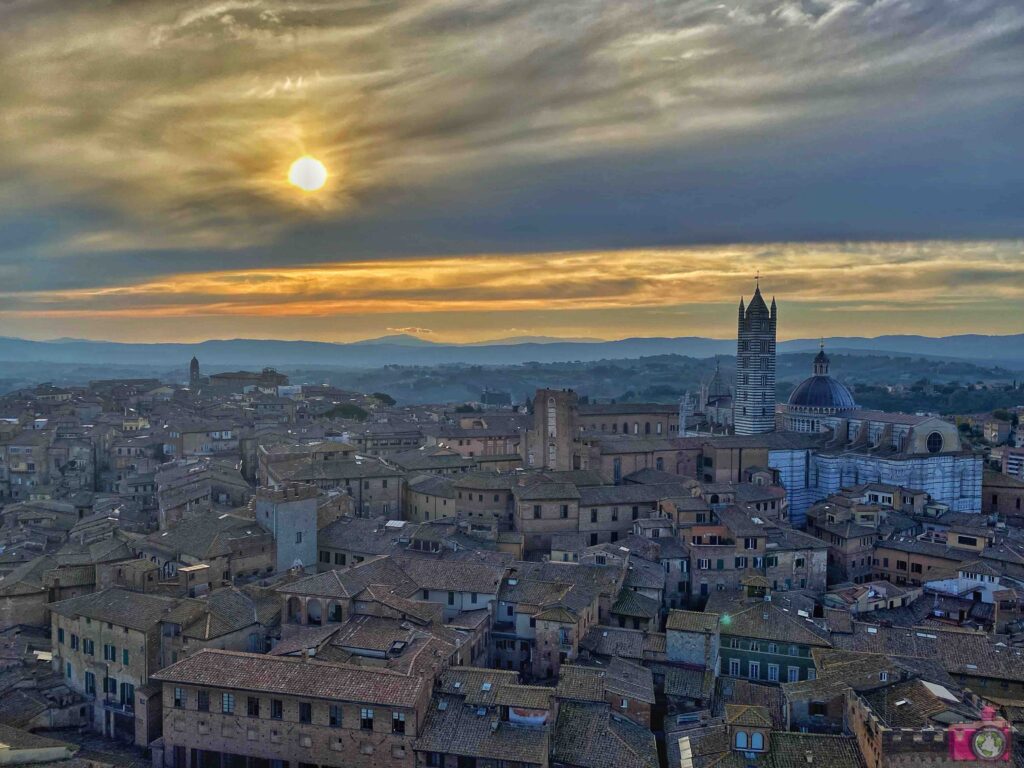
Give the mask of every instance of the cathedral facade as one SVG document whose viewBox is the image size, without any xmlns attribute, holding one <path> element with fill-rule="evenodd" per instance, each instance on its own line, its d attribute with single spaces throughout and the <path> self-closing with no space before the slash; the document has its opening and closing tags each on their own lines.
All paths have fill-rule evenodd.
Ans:
<svg viewBox="0 0 1024 768">
<path fill-rule="evenodd" d="M 748 306 L 744 306 L 742 298 L 739 303 L 736 366 L 736 383 L 733 404 L 733 421 L 735 434 L 744 436 L 775 431 L 777 306 L 773 297 L 770 310 L 762 296 L 758 284 Z"/>
</svg>

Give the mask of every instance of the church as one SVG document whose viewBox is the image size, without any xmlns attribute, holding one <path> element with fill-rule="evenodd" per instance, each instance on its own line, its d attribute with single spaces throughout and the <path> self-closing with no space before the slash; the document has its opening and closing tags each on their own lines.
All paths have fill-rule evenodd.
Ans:
<svg viewBox="0 0 1024 768">
<path fill-rule="evenodd" d="M 776 338 L 779 311 L 774 297 L 769 307 L 762 298 L 759 281 L 748 306 L 740 301 L 737 340 L 737 365 L 735 394 L 732 399 L 734 440 L 746 434 L 754 443 L 769 437 L 769 433 L 815 435 L 821 438 L 812 446 L 782 439 L 769 441 L 778 446 L 769 452 L 769 466 L 787 489 L 793 523 L 801 526 L 807 508 L 841 489 L 867 483 L 879 483 L 923 491 L 955 512 L 980 512 L 983 458 L 964 448 L 955 424 L 936 416 L 885 412 L 861 408 L 849 388 L 830 374 L 830 360 L 823 345 L 813 360 L 811 374 L 794 388 L 786 403 L 778 404 L 775 392 Z M 716 368 L 715 402 L 729 402 Z"/>
</svg>

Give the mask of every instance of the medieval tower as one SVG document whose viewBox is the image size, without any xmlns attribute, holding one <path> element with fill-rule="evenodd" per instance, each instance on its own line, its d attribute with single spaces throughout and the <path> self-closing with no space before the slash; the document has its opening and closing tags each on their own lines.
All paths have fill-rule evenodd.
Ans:
<svg viewBox="0 0 1024 768">
<path fill-rule="evenodd" d="M 770 310 L 761 295 L 758 282 L 754 295 L 745 309 L 742 297 L 739 305 L 737 347 L 737 374 L 734 403 L 734 426 L 736 435 L 745 435 L 772 432 L 775 428 L 776 343 L 777 307 L 773 297 Z"/>
</svg>

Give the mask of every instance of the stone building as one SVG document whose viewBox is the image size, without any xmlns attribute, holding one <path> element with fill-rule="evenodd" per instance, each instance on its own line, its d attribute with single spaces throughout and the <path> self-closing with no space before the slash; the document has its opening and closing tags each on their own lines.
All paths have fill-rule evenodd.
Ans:
<svg viewBox="0 0 1024 768">
<path fill-rule="evenodd" d="M 420 676 L 349 667 L 302 657 L 273 656 L 206 650 L 167 668 L 153 677 L 162 685 L 163 736 L 154 747 L 154 765 L 169 768 L 242 768 L 282 768 L 288 765 L 344 765 L 356 768 L 415 768 L 413 745 L 426 717 L 432 689 L 431 680 Z"/>
<path fill-rule="evenodd" d="M 261 487 L 256 494 L 255 511 L 257 522 L 272 534 L 275 542 L 275 570 L 282 573 L 295 566 L 313 568 L 318 560 L 317 527 L 318 489 L 312 485 L 302 484 L 290 484 L 271 489 Z"/>
</svg>

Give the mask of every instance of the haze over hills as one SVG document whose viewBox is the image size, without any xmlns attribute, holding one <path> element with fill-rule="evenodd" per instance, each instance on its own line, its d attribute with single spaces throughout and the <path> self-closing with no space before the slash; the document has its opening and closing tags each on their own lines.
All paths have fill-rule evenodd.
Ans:
<svg viewBox="0 0 1024 768">
<path fill-rule="evenodd" d="M 207 371 L 214 367 L 247 367 L 311 365 L 352 368 L 375 368 L 387 365 L 439 365 L 443 364 L 512 365 L 529 362 L 595 361 L 609 359 L 625 359 L 672 354 L 700 358 L 735 354 L 735 340 L 694 337 L 631 338 L 609 341 L 536 338 L 522 341 L 511 339 L 469 344 L 441 343 L 406 334 L 396 335 L 350 343 L 256 339 L 209 340 L 197 343 L 127 343 L 73 339 L 39 341 L 0 337 L 0 362 L 43 362 L 73 364 L 167 365 L 179 360 L 183 366 L 195 354 Z M 874 338 L 852 337 L 832 337 L 824 339 L 828 351 L 835 353 L 910 355 L 976 361 L 1024 371 L 1024 334 L 993 336 L 975 334 L 946 337 L 895 335 Z M 778 353 L 804 352 L 818 348 L 819 339 L 796 339 L 778 343 Z"/>
</svg>

